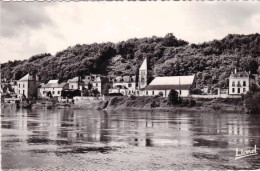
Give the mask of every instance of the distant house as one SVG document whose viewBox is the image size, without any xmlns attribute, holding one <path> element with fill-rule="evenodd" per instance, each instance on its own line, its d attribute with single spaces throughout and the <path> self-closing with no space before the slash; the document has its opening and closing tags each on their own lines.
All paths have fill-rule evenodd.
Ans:
<svg viewBox="0 0 260 171">
<path fill-rule="evenodd" d="M 80 89 L 80 84 L 81 80 L 80 77 L 75 77 L 73 78 L 68 80 L 67 82 L 69 85 L 69 89 L 74 90 Z"/>
<path fill-rule="evenodd" d="M 107 93 L 109 88 L 112 87 L 112 84 L 109 78 L 105 76 L 102 76 L 98 74 L 91 74 L 86 76 L 81 80 L 80 89 L 80 90 L 85 89 L 90 90 L 94 90 L 94 89 L 98 91 L 100 95 L 105 95 L 103 94 Z"/>
<path fill-rule="evenodd" d="M 128 95 L 135 94 L 136 86 L 136 76 L 117 76 L 117 77 L 113 79 L 113 88 L 111 88 L 109 89 L 109 93 L 121 93 L 124 95 Z M 122 93 L 123 91 L 124 93 Z M 123 90 L 124 88 L 124 91 Z"/>
<path fill-rule="evenodd" d="M 249 91 L 250 82 L 249 75 L 247 72 L 237 72 L 236 68 L 235 71 L 235 72 L 230 74 L 229 81 L 229 94 L 232 95 L 240 94 L 244 94 L 248 91 Z"/>
<path fill-rule="evenodd" d="M 173 89 L 177 91 L 181 97 L 186 97 L 190 95 L 190 91 L 194 84 L 195 75 L 191 75 L 189 76 L 174 76 L 160 77 L 156 77 L 148 86 L 147 85 L 143 91 L 143 96 L 151 96 L 160 95 L 164 97 L 168 97 L 169 92 Z"/>
<path fill-rule="evenodd" d="M 50 97 L 47 95 L 51 95 L 53 97 L 60 97 L 61 95 L 61 91 L 64 90 L 69 89 L 69 84 L 67 83 L 60 83 L 59 85 L 58 80 L 51 80 L 46 84 L 41 84 L 41 85 L 38 91 L 38 98 L 46 98 Z"/>
<path fill-rule="evenodd" d="M 26 98 L 30 98 L 37 97 L 38 89 L 38 87 L 40 84 L 39 76 L 33 75 L 32 75 L 29 73 L 23 77 L 19 80 L 17 82 L 17 89 L 14 91 L 17 91 L 18 98 L 22 98 L 20 97 L 25 96 Z"/>
</svg>

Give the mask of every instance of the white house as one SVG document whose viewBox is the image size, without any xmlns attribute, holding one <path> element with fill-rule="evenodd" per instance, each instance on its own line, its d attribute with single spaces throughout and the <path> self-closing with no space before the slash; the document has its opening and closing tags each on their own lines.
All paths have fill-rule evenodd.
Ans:
<svg viewBox="0 0 260 171">
<path fill-rule="evenodd" d="M 145 88 L 142 93 L 143 96 L 151 96 L 160 95 L 164 97 L 168 97 L 169 92 L 173 89 L 177 91 L 181 97 L 186 97 L 190 95 L 190 90 L 193 86 L 194 84 L 195 75 L 192 75 L 188 76 L 173 76 L 161 77 L 157 77 L 147 86 Z"/>
<path fill-rule="evenodd" d="M 59 85 L 58 80 L 51 80 L 46 84 L 42 84 L 40 88 L 38 90 L 38 98 L 46 98 L 49 96 L 46 94 L 50 93 L 52 96 L 53 97 L 60 97 L 61 95 L 61 91 L 67 89 L 69 89 L 69 84 L 67 83 L 60 83 Z"/>
<path fill-rule="evenodd" d="M 237 72 L 235 68 L 235 72 L 230 75 L 229 80 L 229 93 L 230 95 L 245 94 L 248 90 L 249 92 L 249 85 L 250 87 L 249 82 L 250 84 L 249 79 L 249 74 L 246 72 Z"/>
</svg>

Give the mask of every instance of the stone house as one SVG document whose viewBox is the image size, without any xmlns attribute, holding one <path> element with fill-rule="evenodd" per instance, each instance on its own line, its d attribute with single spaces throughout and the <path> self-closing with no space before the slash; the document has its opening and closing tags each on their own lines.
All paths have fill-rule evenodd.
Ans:
<svg viewBox="0 0 260 171">
<path fill-rule="evenodd" d="M 16 91 L 18 98 L 22 98 L 20 97 L 25 96 L 27 98 L 33 98 L 33 97 L 37 98 L 38 88 L 38 87 L 40 84 L 39 76 L 33 75 L 32 75 L 29 73 L 23 77 L 19 80 L 17 82 L 17 87 L 15 91 Z"/>
</svg>

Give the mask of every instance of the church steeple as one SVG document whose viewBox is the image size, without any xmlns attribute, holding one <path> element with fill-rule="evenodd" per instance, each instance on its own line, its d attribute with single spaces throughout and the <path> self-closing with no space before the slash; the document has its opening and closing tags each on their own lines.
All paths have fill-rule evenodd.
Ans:
<svg viewBox="0 0 260 171">
<path fill-rule="evenodd" d="M 145 88 L 147 86 L 148 80 L 148 71 L 147 58 L 145 58 L 140 68 L 139 69 L 139 76 L 138 87 L 141 89 Z"/>
</svg>

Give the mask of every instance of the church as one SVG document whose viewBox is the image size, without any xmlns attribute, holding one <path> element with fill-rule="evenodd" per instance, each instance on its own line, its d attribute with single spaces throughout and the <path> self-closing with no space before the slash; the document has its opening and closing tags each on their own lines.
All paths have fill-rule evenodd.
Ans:
<svg viewBox="0 0 260 171">
<path fill-rule="evenodd" d="M 181 97 L 188 97 L 190 94 L 190 90 L 195 86 L 194 82 L 195 78 L 195 75 L 183 76 L 175 76 L 155 77 L 149 84 L 149 80 L 151 77 L 149 74 L 148 60 L 149 59 L 145 58 L 142 63 L 142 64 L 139 69 L 138 76 L 139 77 L 133 76 L 126 76 L 120 77 L 122 76 L 116 77 L 113 81 L 113 87 L 109 89 L 109 94 L 114 93 L 120 93 L 123 95 L 127 95 L 127 96 L 131 95 L 140 96 L 153 96 L 160 95 L 158 96 L 168 97 L 169 92 L 173 89 L 177 91 Z"/>
</svg>

